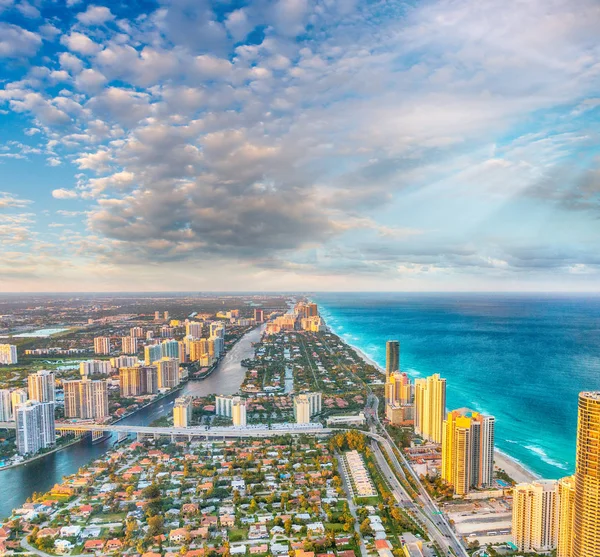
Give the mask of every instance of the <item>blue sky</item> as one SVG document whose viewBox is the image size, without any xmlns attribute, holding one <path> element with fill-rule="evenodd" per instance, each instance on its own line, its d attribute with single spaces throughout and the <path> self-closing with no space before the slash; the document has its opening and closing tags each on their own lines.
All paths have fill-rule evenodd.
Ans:
<svg viewBox="0 0 600 557">
<path fill-rule="evenodd" d="M 414 2 L 335 0 L 179 1 L 105 3 L 70 0 L 0 0 L 0 291 L 163 290 L 598 290 L 600 189 L 598 120 L 600 115 L 600 7 L 596 0 L 447 0 Z"/>
</svg>

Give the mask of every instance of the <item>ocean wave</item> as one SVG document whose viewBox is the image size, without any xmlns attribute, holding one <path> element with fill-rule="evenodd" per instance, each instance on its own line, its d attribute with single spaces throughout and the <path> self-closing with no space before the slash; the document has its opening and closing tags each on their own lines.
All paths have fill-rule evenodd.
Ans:
<svg viewBox="0 0 600 557">
<path fill-rule="evenodd" d="M 527 445 L 523 447 L 539 457 L 543 461 L 547 464 L 551 465 L 564 470 L 568 469 L 567 465 L 549 457 L 545 451 L 540 447 L 533 445 Z"/>
</svg>

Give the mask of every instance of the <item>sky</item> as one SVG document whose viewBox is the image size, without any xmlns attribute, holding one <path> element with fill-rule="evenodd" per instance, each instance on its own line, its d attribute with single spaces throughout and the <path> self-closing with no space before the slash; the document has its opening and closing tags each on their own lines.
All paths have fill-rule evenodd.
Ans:
<svg viewBox="0 0 600 557">
<path fill-rule="evenodd" d="M 467 291 L 598 291 L 600 287 L 600 40 L 600 4 L 595 0 L 440 0 L 403 2 L 391 0 L 216 0 L 93 2 L 74 0 L 0 0 L 0 291 L 332 290 Z"/>
</svg>

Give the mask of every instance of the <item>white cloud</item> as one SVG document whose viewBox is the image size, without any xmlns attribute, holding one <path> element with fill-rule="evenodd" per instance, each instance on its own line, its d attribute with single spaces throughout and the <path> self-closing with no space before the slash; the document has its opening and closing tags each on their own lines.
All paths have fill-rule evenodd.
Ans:
<svg viewBox="0 0 600 557">
<path fill-rule="evenodd" d="M 0 57 L 13 58 L 24 56 L 33 56 L 38 50 L 42 43 L 41 37 L 37 34 L 22 28 L 16 25 L 0 22 Z"/>
<path fill-rule="evenodd" d="M 61 188 L 52 190 L 52 197 L 63 200 L 70 199 L 74 199 L 78 197 L 77 191 Z"/>
<path fill-rule="evenodd" d="M 98 25 L 102 25 L 108 21 L 112 21 L 115 17 L 111 12 L 109 8 L 102 6 L 89 5 L 86 11 L 78 14 L 77 19 L 82 23 L 89 26 Z"/>
<path fill-rule="evenodd" d="M 68 35 L 64 35 L 61 38 L 61 43 L 65 45 L 70 51 L 89 56 L 98 53 L 101 49 L 100 45 L 91 40 L 86 34 L 74 31 Z"/>
<path fill-rule="evenodd" d="M 87 93 L 95 93 L 101 90 L 107 81 L 106 77 L 98 71 L 93 69 L 85 69 L 76 77 L 75 82 L 78 89 Z"/>
</svg>

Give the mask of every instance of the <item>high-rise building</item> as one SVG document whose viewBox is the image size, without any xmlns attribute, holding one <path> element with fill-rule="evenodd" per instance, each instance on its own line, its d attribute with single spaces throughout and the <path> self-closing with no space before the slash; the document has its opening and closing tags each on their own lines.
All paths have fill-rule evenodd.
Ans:
<svg viewBox="0 0 600 557">
<path fill-rule="evenodd" d="M 153 362 L 158 360 L 162 358 L 162 346 L 159 344 L 152 344 L 144 347 L 144 358 L 146 365 L 150 365 Z"/>
<path fill-rule="evenodd" d="M 254 312 L 254 318 L 256 323 L 259 324 L 264 322 L 264 311 L 261 309 L 255 309 Z"/>
<path fill-rule="evenodd" d="M 198 322 L 190 322 L 186 324 L 186 336 L 190 336 L 195 339 L 202 338 L 203 324 Z"/>
<path fill-rule="evenodd" d="M 101 355 L 106 355 L 110 354 L 111 347 L 110 342 L 110 337 L 95 337 L 94 340 L 94 353 Z"/>
<path fill-rule="evenodd" d="M 138 358 L 135 356 L 127 356 L 123 355 L 118 357 L 110 359 L 110 363 L 113 369 L 118 369 L 124 367 L 134 367 L 138 362 Z"/>
<path fill-rule="evenodd" d="M 557 552 L 556 557 L 572 557 L 573 553 L 573 531 L 575 492 L 575 476 L 570 476 L 558 480 L 558 506 L 557 529 L 557 539 L 556 546 Z"/>
<path fill-rule="evenodd" d="M 164 315 L 164 320 L 167 321 L 169 320 L 169 311 L 164 311 L 163 317 Z"/>
<path fill-rule="evenodd" d="M 558 497 L 557 482 L 553 480 L 541 480 L 526 484 L 517 484 L 513 490 L 513 503 L 512 530 L 513 542 L 520 551 L 549 551 L 555 548 L 557 536 L 557 523 Z"/>
<path fill-rule="evenodd" d="M 322 392 L 310 392 L 308 393 L 304 393 L 308 399 L 309 403 L 309 411 L 311 417 L 315 415 L 320 413 L 322 409 Z"/>
<path fill-rule="evenodd" d="M 191 422 L 193 405 L 192 404 L 192 397 L 180 397 L 175 400 L 173 411 L 174 427 L 188 427 Z"/>
<path fill-rule="evenodd" d="M 109 415 L 107 383 L 106 380 L 91 380 L 85 376 L 80 380 L 73 380 L 63 381 L 65 412 L 65 417 L 70 418 L 93 419 L 101 419 L 105 418 Z"/>
<path fill-rule="evenodd" d="M 97 375 L 109 375 L 112 370 L 112 365 L 110 361 L 106 360 L 88 360 L 80 363 L 80 373 L 82 376 Z"/>
<path fill-rule="evenodd" d="M 225 333 L 225 329 L 224 325 L 220 322 L 216 321 L 218 322 L 211 322 L 209 326 L 209 337 L 214 338 L 218 337 L 224 339 Z"/>
<path fill-rule="evenodd" d="M 234 397 L 232 405 L 232 416 L 233 426 L 241 427 L 245 427 L 247 423 L 246 410 L 246 400 L 239 397 Z"/>
<path fill-rule="evenodd" d="M 442 443 L 443 422 L 445 418 L 446 408 L 446 380 L 437 373 L 424 379 L 419 379 L 415 380 L 415 432 L 426 440 L 436 443 Z"/>
<path fill-rule="evenodd" d="M 318 307 L 316 303 L 309 303 L 308 306 L 308 317 L 314 317 L 318 316 Z"/>
<path fill-rule="evenodd" d="M 130 328 L 130 336 L 134 338 L 143 338 L 144 336 L 144 331 L 142 327 L 134 327 Z"/>
<path fill-rule="evenodd" d="M 11 396 L 11 391 L 7 389 L 0 389 L 0 422 L 8 422 L 12 420 L 13 416 Z"/>
<path fill-rule="evenodd" d="M 119 372 L 120 386 L 120 392 L 122 397 L 137 396 L 147 394 L 156 394 L 158 391 L 158 375 L 156 366 L 137 366 L 135 367 L 128 367 L 120 368 Z"/>
<path fill-rule="evenodd" d="M 179 358 L 179 342 L 175 340 L 166 340 L 161 343 L 161 353 L 162 357 L 175 358 Z"/>
<path fill-rule="evenodd" d="M 9 365 L 18 363 L 17 347 L 13 345 L 7 344 L 0 344 L 0 364 L 5 365 Z"/>
<path fill-rule="evenodd" d="M 159 321 L 160 319 L 160 311 L 155 311 L 154 317 L 155 321 Z"/>
<path fill-rule="evenodd" d="M 121 337 L 121 352 L 124 354 L 136 354 L 138 350 L 138 337 L 131 336 Z"/>
<path fill-rule="evenodd" d="M 388 376 L 394 372 L 399 371 L 400 346 L 399 341 L 395 340 L 388 340 L 386 344 L 386 376 Z"/>
<path fill-rule="evenodd" d="M 394 372 L 387 376 L 385 388 L 385 393 L 386 403 L 400 405 L 412 403 L 412 385 L 409 377 L 406 373 Z"/>
<path fill-rule="evenodd" d="M 310 423 L 310 402 L 308 398 L 305 394 L 300 394 L 294 398 L 294 414 L 297 424 L 301 424 Z"/>
<path fill-rule="evenodd" d="M 580 392 L 579 402 L 575 481 L 575 494 L 573 514 L 573 557 L 600 557 L 600 391 L 591 392 Z"/>
<path fill-rule="evenodd" d="M 48 370 L 41 370 L 36 373 L 28 375 L 28 391 L 29 399 L 41 402 L 55 402 L 55 376 L 53 372 Z"/>
<path fill-rule="evenodd" d="M 472 487 L 480 488 L 491 487 L 493 480 L 494 442 L 495 419 L 491 416 L 487 416 L 464 409 L 451 411 L 443 423 L 442 450 L 442 478 L 453 487 L 456 495 L 466 495 Z"/>
<path fill-rule="evenodd" d="M 174 329 L 173 328 L 166 325 L 165 325 L 161 327 L 160 332 L 160 336 L 163 338 L 168 338 L 172 337 L 174 333 Z"/>
<path fill-rule="evenodd" d="M 54 409 L 54 402 L 47 402 L 43 403 L 30 400 L 16 406 L 15 410 L 17 447 L 19 454 L 34 454 L 43 448 L 47 448 L 55 444 L 56 435 L 55 432 Z"/>
<path fill-rule="evenodd" d="M 180 382 L 179 369 L 179 360 L 176 358 L 165 357 L 152 363 L 157 368 L 158 389 L 169 389 L 178 386 Z"/>
<path fill-rule="evenodd" d="M 16 389 L 11 392 L 11 395 L 12 421 L 16 420 L 15 419 L 15 408 L 20 404 L 26 402 L 28 398 L 27 393 L 24 389 Z"/>
<path fill-rule="evenodd" d="M 215 413 L 217 416 L 232 417 L 233 396 L 227 395 L 217 395 L 215 398 Z"/>
</svg>

